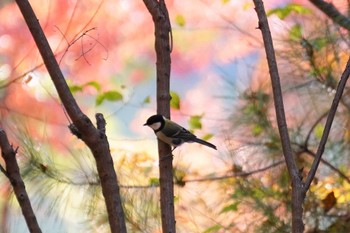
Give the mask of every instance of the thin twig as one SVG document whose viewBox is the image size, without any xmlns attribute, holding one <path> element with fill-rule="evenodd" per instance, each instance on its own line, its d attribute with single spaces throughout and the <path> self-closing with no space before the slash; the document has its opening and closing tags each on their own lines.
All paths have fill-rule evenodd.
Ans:
<svg viewBox="0 0 350 233">
<path fill-rule="evenodd" d="M 16 82 L 25 77 L 32 72 L 38 69 L 44 65 L 44 63 L 42 63 L 38 65 L 24 73 L 19 76 L 18 76 L 11 80 L 1 85 L 0 84 L 0 89 L 6 88 L 7 87 Z"/>
<path fill-rule="evenodd" d="M 312 133 L 317 125 L 322 121 L 322 119 L 326 117 L 329 112 L 330 111 L 327 111 L 321 115 L 314 123 L 311 127 L 307 135 L 304 143 L 304 147 L 307 148 L 308 148 L 308 144 Z"/>
<path fill-rule="evenodd" d="M 346 65 L 346 67 L 342 75 L 340 80 L 330 109 L 328 115 L 322 136 L 315 156 L 315 159 L 311 167 L 305 182 L 304 187 L 304 191 L 306 192 L 309 188 L 312 181 L 315 175 L 323 153 L 326 145 L 333 121 L 334 118 L 346 84 L 350 74 L 350 56 L 349 59 Z"/>
<path fill-rule="evenodd" d="M 265 167 L 254 170 L 247 172 L 239 172 L 228 175 L 222 176 L 213 177 L 209 177 L 194 179 L 183 180 L 183 182 L 187 183 L 192 182 L 201 182 L 212 181 L 221 180 L 239 177 L 246 177 L 255 174 L 263 172 L 275 167 L 283 164 L 285 160 L 281 160 Z"/>
<path fill-rule="evenodd" d="M 344 173 L 337 168 L 329 162 L 326 160 L 325 159 L 321 158 L 321 162 L 324 164 L 336 173 L 338 174 L 338 176 L 344 179 L 350 184 L 350 178 Z M 311 151 L 306 148 L 304 151 L 304 152 L 308 154 L 314 158 L 316 157 L 316 154 L 315 153 Z"/>
<path fill-rule="evenodd" d="M 13 188 L 15 195 L 20 206 L 29 231 L 32 233 L 40 233 L 42 232 L 39 226 L 35 215 L 25 188 L 25 186 L 20 174 L 18 164 L 16 158 L 17 149 L 14 149 L 10 144 L 8 140 L 7 136 L 4 130 L 0 129 L 0 143 L 1 153 L 4 160 L 6 164 L 6 169 L 5 173 L 9 179 Z"/>
</svg>

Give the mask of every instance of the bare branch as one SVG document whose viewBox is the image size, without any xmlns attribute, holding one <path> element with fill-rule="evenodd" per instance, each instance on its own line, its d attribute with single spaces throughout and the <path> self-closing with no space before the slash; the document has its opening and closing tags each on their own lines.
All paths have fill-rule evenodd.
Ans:
<svg viewBox="0 0 350 233">
<path fill-rule="evenodd" d="M 303 209 L 302 204 L 305 197 L 305 192 L 303 192 L 303 184 L 294 158 L 287 127 L 280 81 L 273 44 L 265 10 L 262 0 L 253 0 L 259 21 L 259 29 L 261 30 L 269 69 L 272 87 L 274 101 L 277 121 L 278 128 L 281 140 L 282 148 L 288 171 L 292 184 L 292 233 L 299 233 L 304 232 L 303 213 Z"/>
<path fill-rule="evenodd" d="M 280 79 L 277 66 L 275 53 L 270 31 L 266 15 L 262 1 L 258 0 L 254 0 L 255 7 L 259 20 L 259 24 L 258 28 L 261 30 L 263 37 L 264 45 L 266 53 L 269 69 L 272 87 L 274 101 L 279 133 L 280 133 L 281 143 L 289 174 L 293 182 L 300 179 L 298 169 L 295 161 L 293 157 L 293 152 L 291 146 L 286 120 L 283 101 L 283 97 L 281 89 Z"/>
<path fill-rule="evenodd" d="M 43 31 L 29 2 L 25 0 L 16 0 L 17 3 L 32 35 L 39 50 L 43 60 L 67 113 L 71 119 L 81 138 L 90 149 L 94 156 L 99 176 L 101 182 L 102 192 L 104 196 L 108 215 L 111 232 L 126 233 L 126 227 L 119 189 L 117 176 L 115 172 L 107 138 L 105 134 L 101 134 L 101 131 L 95 128 L 91 121 L 81 110 L 77 104 L 67 84 Z"/>
<path fill-rule="evenodd" d="M 339 177 L 343 178 L 345 180 L 350 184 L 350 178 L 345 174 L 329 162 L 326 160 L 322 158 L 321 157 L 321 162 L 324 164 L 336 173 L 337 173 Z M 314 158 L 316 157 L 316 154 L 315 153 L 311 151 L 306 148 L 304 152 L 308 154 Z"/>
<path fill-rule="evenodd" d="M 254 170 L 246 172 L 238 172 L 228 175 L 223 176 L 209 177 L 194 179 L 183 180 L 183 182 L 187 183 L 190 182 L 201 182 L 212 181 L 221 180 L 239 177 L 246 177 L 255 174 L 263 172 L 273 168 L 280 165 L 284 163 L 284 160 L 281 160 L 265 167 L 264 167 Z"/>
<path fill-rule="evenodd" d="M 22 179 L 19 171 L 19 167 L 17 163 L 16 156 L 17 149 L 13 149 L 9 142 L 6 134 L 4 130 L 0 129 L 0 147 L 2 152 L 2 156 L 6 164 L 6 173 L 13 188 L 15 195 L 20 206 L 28 228 L 31 233 L 41 233 L 41 230 L 39 226 L 35 215 L 33 210 L 27 193 L 25 187 L 24 183 Z"/>
<path fill-rule="evenodd" d="M 169 118 L 170 118 L 170 80 L 171 60 L 170 55 L 172 48 L 172 40 L 169 36 L 171 29 L 169 15 L 164 0 L 144 0 L 144 3 L 152 16 L 155 27 L 155 47 L 157 59 L 156 63 L 157 85 L 157 113 Z M 160 190 L 162 225 L 163 232 L 172 233 L 176 232 L 175 224 L 174 203 L 174 198 L 172 166 L 172 160 L 171 149 L 169 145 L 159 140 L 158 141 L 159 162 L 160 180 Z"/>
<path fill-rule="evenodd" d="M 38 69 L 44 65 L 44 63 L 42 63 L 29 70 L 21 75 L 16 77 L 13 79 L 9 81 L 4 83 L 5 84 L 0 85 L 0 89 L 1 89 L 5 88 L 18 81 L 25 77 L 32 72 Z"/>
<path fill-rule="evenodd" d="M 339 82 L 336 93 L 334 98 L 329 112 L 321 139 L 315 156 L 315 159 L 308 174 L 307 178 L 305 182 L 304 189 L 305 193 L 309 188 L 311 183 L 316 173 L 319 164 L 326 145 L 330 131 L 337 109 L 338 106 L 342 96 L 345 86 L 350 74 L 350 58 L 349 58 L 344 71 Z"/>
<path fill-rule="evenodd" d="M 332 3 L 324 1 L 325 0 L 308 0 L 313 4 L 320 10 L 324 13 L 337 24 L 343 27 L 349 31 L 350 31 L 350 19 L 339 12 L 338 10 Z"/>
</svg>

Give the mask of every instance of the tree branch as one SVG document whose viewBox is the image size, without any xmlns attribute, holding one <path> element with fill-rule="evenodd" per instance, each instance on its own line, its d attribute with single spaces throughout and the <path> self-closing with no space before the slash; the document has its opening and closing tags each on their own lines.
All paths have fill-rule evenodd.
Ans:
<svg viewBox="0 0 350 233">
<path fill-rule="evenodd" d="M 171 30 L 170 21 L 167 9 L 164 0 L 144 0 L 144 3 L 152 16 L 155 27 L 155 46 L 157 61 L 156 60 L 157 88 L 157 113 L 170 118 L 170 82 L 171 60 L 170 54 L 172 48 L 171 37 L 169 37 Z M 172 154 L 170 146 L 162 141 L 158 140 L 159 163 L 160 181 L 160 194 L 162 225 L 163 232 L 170 233 L 176 233 L 174 207 L 174 198 L 172 164 Z"/>
<path fill-rule="evenodd" d="M 329 162 L 326 160 L 322 158 L 321 157 L 321 162 L 324 164 L 336 173 L 337 173 L 339 177 L 343 178 L 345 180 L 350 184 L 350 178 L 345 174 Z M 307 148 L 303 151 L 314 158 L 316 157 L 316 154 L 308 149 L 309 148 Z"/>
<path fill-rule="evenodd" d="M 315 128 L 323 119 L 324 118 L 328 115 L 329 111 L 328 111 L 324 113 L 314 122 L 314 123 L 311 127 L 308 133 L 304 142 L 304 143 L 303 147 L 308 148 L 308 145 L 311 135 Z"/>
<path fill-rule="evenodd" d="M 25 186 L 20 174 L 19 169 L 16 159 L 17 148 L 15 151 L 11 145 L 10 145 L 6 134 L 4 130 L 0 129 L 0 147 L 2 152 L 2 156 L 6 164 L 6 175 L 11 183 L 16 197 L 20 206 L 28 228 L 31 233 L 40 233 L 42 232 L 39 226 L 35 215 L 30 202 L 28 195 L 26 191 Z"/>
<path fill-rule="evenodd" d="M 114 170 L 113 161 L 110 153 L 109 146 L 106 135 L 100 130 L 96 129 L 89 118 L 81 111 L 68 87 L 63 75 L 52 51 L 36 16 L 28 0 L 16 0 L 17 4 L 20 9 L 25 20 L 38 48 L 44 62 L 67 113 L 71 119 L 78 132 L 80 137 L 91 150 L 95 158 L 97 169 L 101 182 L 102 192 L 104 196 L 108 214 L 109 222 L 112 233 L 117 232 L 123 233 L 126 232 L 126 228 L 119 189 L 117 176 Z"/>
<path fill-rule="evenodd" d="M 303 193 L 303 184 L 294 158 L 287 127 L 280 81 L 273 44 L 265 10 L 263 4 L 262 0 L 253 0 L 259 21 L 259 29 L 261 30 L 270 74 L 277 121 L 279 133 L 281 140 L 282 148 L 288 171 L 292 184 L 292 233 L 300 233 L 304 231 L 304 226 L 302 217 L 303 215 L 303 211 L 302 204 L 305 197 L 305 193 Z"/>
<path fill-rule="evenodd" d="M 277 66 L 274 48 L 268 23 L 265 11 L 263 4 L 261 0 L 253 0 L 255 5 L 255 9 L 257 13 L 259 20 L 259 24 L 258 28 L 261 30 L 263 38 L 267 59 L 271 81 L 276 115 L 278 126 L 278 128 L 281 140 L 283 152 L 286 162 L 289 174 L 292 179 L 292 182 L 295 182 L 296 180 L 300 180 L 299 175 L 298 169 L 295 161 L 293 157 L 293 152 L 291 146 L 286 120 L 283 101 L 283 97 L 281 89 L 280 79 Z"/>
<path fill-rule="evenodd" d="M 192 182 L 201 182 L 212 181 L 221 180 L 239 177 L 244 177 L 251 176 L 251 175 L 263 172 L 278 166 L 284 163 L 284 160 L 282 160 L 274 163 L 265 167 L 264 167 L 254 170 L 246 172 L 242 171 L 243 172 L 236 172 L 229 175 L 219 176 L 211 177 L 207 177 L 203 178 L 183 180 L 183 182 L 187 183 Z"/>
<path fill-rule="evenodd" d="M 331 3 L 327 2 L 323 0 L 308 0 L 313 4 L 320 10 L 324 13 L 337 24 L 343 27 L 349 31 L 350 31 L 350 19 L 339 12 L 337 8 Z"/>
<path fill-rule="evenodd" d="M 9 178 L 7 171 L 2 167 L 4 166 L 0 165 L 0 170 L 9 180 Z"/>
<path fill-rule="evenodd" d="M 304 189 L 304 193 L 308 190 L 317 170 L 319 164 L 326 145 L 332 124 L 337 110 L 337 108 L 341 99 L 345 86 L 350 74 L 350 57 L 347 63 L 346 67 L 342 75 L 340 80 L 329 112 L 321 139 L 315 156 L 315 159 L 312 165 L 305 182 Z"/>
</svg>

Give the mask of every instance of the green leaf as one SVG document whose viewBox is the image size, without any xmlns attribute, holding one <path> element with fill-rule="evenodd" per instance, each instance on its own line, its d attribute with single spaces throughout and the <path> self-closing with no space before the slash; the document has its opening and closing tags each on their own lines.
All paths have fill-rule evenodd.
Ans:
<svg viewBox="0 0 350 233">
<path fill-rule="evenodd" d="M 241 203 L 237 201 L 238 202 L 235 202 L 229 205 L 224 207 L 221 211 L 220 213 L 223 213 L 233 211 L 237 211 L 238 209 L 238 205 Z"/>
<path fill-rule="evenodd" d="M 290 181 L 288 173 L 285 171 L 277 177 L 275 181 L 276 183 L 276 185 L 277 183 L 279 187 L 288 187 Z"/>
<path fill-rule="evenodd" d="M 236 189 L 232 195 L 231 196 L 232 198 L 241 199 L 245 197 L 247 197 L 248 194 L 246 190 L 242 189 Z"/>
<path fill-rule="evenodd" d="M 218 225 L 215 225 L 206 229 L 203 233 L 209 233 L 218 232 L 222 227 L 223 226 L 216 224 Z"/>
<path fill-rule="evenodd" d="M 308 14 L 312 13 L 312 10 L 302 5 L 294 3 L 292 3 L 288 5 L 290 6 L 288 7 L 292 8 L 293 11 L 299 14 Z"/>
<path fill-rule="evenodd" d="M 175 20 L 176 24 L 180 26 L 180 27 L 184 27 L 186 23 L 186 21 L 183 15 L 179 14 L 175 17 Z"/>
<path fill-rule="evenodd" d="M 80 85 L 69 85 L 70 91 L 73 93 L 81 91 L 83 91 L 84 88 L 88 86 L 92 86 L 93 87 L 98 91 L 100 91 L 101 88 L 99 83 L 95 81 L 91 81 L 84 84 Z"/>
<path fill-rule="evenodd" d="M 282 20 L 286 18 L 288 16 L 293 12 L 299 14 L 308 14 L 312 12 L 310 9 L 303 6 L 299 4 L 291 3 L 283 7 L 280 7 L 272 9 L 267 12 L 267 16 L 273 15 L 274 14 Z"/>
<path fill-rule="evenodd" d="M 202 137 L 202 141 L 203 140 L 207 141 L 213 137 L 213 134 L 209 133 L 205 135 Z"/>
<path fill-rule="evenodd" d="M 69 86 L 69 88 L 72 94 L 73 93 L 79 92 L 83 90 L 83 86 L 76 85 L 73 85 Z"/>
<path fill-rule="evenodd" d="M 98 95 L 96 98 L 95 105 L 96 103 L 96 107 L 97 106 L 101 105 L 104 100 L 104 96 L 102 95 Z"/>
<path fill-rule="evenodd" d="M 255 188 L 253 189 L 254 197 L 258 198 L 259 199 L 264 199 L 268 194 L 266 190 L 267 189 L 262 189 L 259 187 L 260 188 Z"/>
<path fill-rule="evenodd" d="M 267 16 L 273 15 L 274 14 L 278 16 L 276 17 L 278 17 L 283 20 L 283 19 L 289 15 L 291 11 L 289 10 L 291 9 L 285 8 L 275 8 L 271 10 L 270 9 L 267 13 Z"/>
<path fill-rule="evenodd" d="M 317 124 L 314 130 L 314 134 L 317 139 L 321 139 L 324 129 L 324 126 L 320 124 Z"/>
<path fill-rule="evenodd" d="M 314 46 L 312 47 L 319 51 L 320 50 L 326 46 L 328 44 L 329 40 L 326 38 L 317 38 L 315 39 L 310 41 L 310 43 Z"/>
<path fill-rule="evenodd" d="M 301 40 L 302 36 L 302 28 L 300 24 L 297 24 L 293 26 L 289 31 L 289 38 L 292 40 L 298 41 Z"/>
<path fill-rule="evenodd" d="M 176 92 L 172 91 L 170 93 L 171 97 L 170 106 L 171 108 L 179 110 L 180 108 L 180 98 L 178 94 Z"/>
<path fill-rule="evenodd" d="M 99 83 L 95 81 L 92 81 L 88 82 L 82 86 L 86 87 L 84 86 L 91 86 L 93 87 L 98 91 L 102 90 L 101 89 L 101 87 Z"/>
<path fill-rule="evenodd" d="M 146 96 L 148 97 L 145 97 L 144 101 L 143 99 L 143 104 L 147 104 L 150 103 L 150 99 L 151 101 L 150 96 Z"/>
<path fill-rule="evenodd" d="M 149 183 L 151 186 L 159 186 L 160 182 L 159 184 L 159 179 L 154 177 L 152 178 L 150 178 Z"/>
<path fill-rule="evenodd" d="M 259 136 L 263 131 L 263 127 L 259 124 L 257 124 L 253 127 L 252 132 L 252 134 L 255 136 Z"/>
<path fill-rule="evenodd" d="M 117 91 L 109 91 L 102 93 L 97 96 L 96 99 L 96 105 L 98 106 L 102 104 L 104 100 L 113 101 L 119 101 L 123 99 L 123 97 L 121 93 Z"/>
<path fill-rule="evenodd" d="M 174 183 L 179 186 L 182 187 L 184 187 L 186 183 L 186 181 L 184 180 L 186 176 L 186 172 L 184 170 L 175 168 L 173 170 Z"/>
<path fill-rule="evenodd" d="M 109 100 L 110 101 L 118 101 L 122 100 L 123 97 L 121 93 L 117 91 L 108 91 L 104 93 L 105 99 Z"/>
<path fill-rule="evenodd" d="M 201 118 L 202 120 L 202 115 L 193 115 L 195 116 L 191 116 L 189 120 L 189 123 L 190 129 L 201 129 L 202 127 Z"/>
<path fill-rule="evenodd" d="M 272 135 L 264 144 L 269 151 L 270 149 L 270 153 L 271 152 L 279 151 L 281 149 L 281 145 L 279 137 Z"/>
</svg>

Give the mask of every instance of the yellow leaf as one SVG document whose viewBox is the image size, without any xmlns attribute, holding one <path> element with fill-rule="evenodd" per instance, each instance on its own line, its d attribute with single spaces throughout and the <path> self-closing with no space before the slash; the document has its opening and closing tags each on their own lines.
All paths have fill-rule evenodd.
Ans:
<svg viewBox="0 0 350 233">
<path fill-rule="evenodd" d="M 184 27 L 186 23 L 186 21 L 183 15 L 179 14 L 175 17 L 175 20 L 176 24 L 180 26 L 180 27 Z"/>
</svg>

